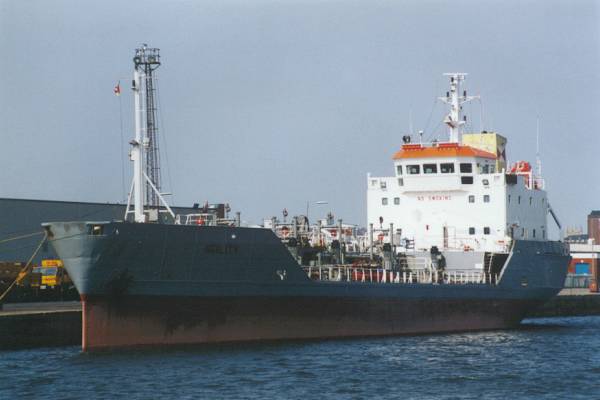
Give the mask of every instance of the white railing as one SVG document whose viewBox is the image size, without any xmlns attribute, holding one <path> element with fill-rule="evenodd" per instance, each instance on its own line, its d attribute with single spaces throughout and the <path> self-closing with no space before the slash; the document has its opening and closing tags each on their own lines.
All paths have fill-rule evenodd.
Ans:
<svg viewBox="0 0 600 400">
<path fill-rule="evenodd" d="M 341 266 L 316 266 L 314 267 L 303 267 L 309 278 L 316 281 L 347 282 L 356 282 L 410 284 L 495 284 L 498 280 L 498 276 L 481 271 L 447 271 L 441 272 L 428 269 L 418 269 L 408 272 L 392 271 L 383 269 L 371 268 L 360 268 Z"/>
<path fill-rule="evenodd" d="M 216 225 L 217 220 L 216 215 L 209 213 L 199 213 L 195 214 L 176 215 L 175 224 L 188 225 L 201 225 L 212 226 Z"/>
<path fill-rule="evenodd" d="M 200 213 L 196 214 L 188 214 L 182 215 L 178 214 L 175 219 L 175 225 L 187 225 L 210 226 L 236 226 L 237 221 L 233 219 L 217 218 L 216 214 L 210 213 Z"/>
</svg>

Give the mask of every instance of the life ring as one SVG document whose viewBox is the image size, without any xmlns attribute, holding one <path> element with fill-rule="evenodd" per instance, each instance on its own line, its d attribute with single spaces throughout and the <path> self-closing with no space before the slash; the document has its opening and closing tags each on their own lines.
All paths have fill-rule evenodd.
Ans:
<svg viewBox="0 0 600 400">
<path fill-rule="evenodd" d="M 285 226 L 281 228 L 281 233 L 284 238 L 287 238 L 289 235 L 289 228 L 286 226 Z"/>
<path fill-rule="evenodd" d="M 205 222 L 203 218 L 199 218 L 197 221 L 197 225 L 204 225 L 205 223 Z"/>
<path fill-rule="evenodd" d="M 381 232 L 378 236 L 378 241 L 383 242 L 385 235 L 382 233 Z"/>
<path fill-rule="evenodd" d="M 337 238 L 337 231 L 336 229 L 332 229 L 329 231 L 331 236 L 335 238 L 336 236 Z"/>
</svg>

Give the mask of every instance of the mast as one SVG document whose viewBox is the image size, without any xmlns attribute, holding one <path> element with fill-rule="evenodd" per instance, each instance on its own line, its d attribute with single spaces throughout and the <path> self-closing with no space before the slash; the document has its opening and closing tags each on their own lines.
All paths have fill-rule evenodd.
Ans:
<svg viewBox="0 0 600 400">
<path fill-rule="evenodd" d="M 442 75 L 450 77 L 450 90 L 446 93 L 446 97 L 439 97 L 438 99 L 450 106 L 450 113 L 444 118 L 444 122 L 449 126 L 449 142 L 460 143 L 462 132 L 462 128 L 466 123 L 466 116 L 462 117 L 462 104 L 475 99 L 479 98 L 479 96 L 467 96 L 466 90 L 464 90 L 461 96 L 460 91 L 461 83 L 465 78 L 467 73 L 445 73 Z"/>
<path fill-rule="evenodd" d="M 133 82 L 134 102 L 135 132 L 135 138 L 130 143 L 131 147 L 130 158 L 133 162 L 133 180 L 126 213 L 126 218 L 129 211 L 131 197 L 133 194 L 134 206 L 134 218 L 135 222 L 145 222 L 144 205 L 145 191 L 143 169 L 144 162 L 143 158 L 142 145 L 143 127 L 142 123 L 143 119 L 143 110 L 141 105 L 142 81 L 141 72 L 135 69 Z"/>
<path fill-rule="evenodd" d="M 161 189 L 159 147 L 155 100 L 154 77 L 153 73 L 160 65 L 160 50 L 157 48 L 149 48 L 144 43 L 141 48 L 136 49 L 136 53 L 134 58 L 135 70 L 140 71 L 144 86 L 143 86 L 145 105 L 145 126 L 144 147 L 146 158 L 145 173 L 160 192 Z M 150 188 L 150 184 L 146 183 L 146 205 L 153 207 L 159 207 L 159 199 L 156 193 Z"/>
<path fill-rule="evenodd" d="M 542 166 L 540 156 L 540 122 L 539 115 L 536 119 L 536 171 L 537 175 L 541 178 L 542 174 Z"/>
<path fill-rule="evenodd" d="M 147 221 L 145 206 L 158 212 L 162 212 L 159 208 L 161 204 L 165 206 L 167 212 L 174 218 L 174 214 L 160 192 L 160 164 L 156 122 L 156 110 L 154 98 L 154 80 L 153 71 L 160 66 L 159 48 L 149 48 L 144 43 L 141 48 L 136 49 L 134 60 L 134 69 L 132 86 L 134 97 L 135 137 L 130 143 L 131 147 L 130 158 L 133 163 L 133 178 L 125 215 L 125 220 L 129 214 L 133 213 L 135 222 L 143 223 Z"/>
</svg>

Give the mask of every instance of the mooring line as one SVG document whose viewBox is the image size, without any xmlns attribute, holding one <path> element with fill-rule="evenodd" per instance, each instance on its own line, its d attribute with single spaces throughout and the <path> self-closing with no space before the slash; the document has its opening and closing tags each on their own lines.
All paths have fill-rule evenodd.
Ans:
<svg viewBox="0 0 600 400">
<path fill-rule="evenodd" d="M 6 239 L 0 240 L 0 244 L 12 241 L 26 238 L 36 236 L 42 234 L 44 234 L 44 231 L 36 231 L 36 232 L 28 234 L 17 236 Z"/>
</svg>

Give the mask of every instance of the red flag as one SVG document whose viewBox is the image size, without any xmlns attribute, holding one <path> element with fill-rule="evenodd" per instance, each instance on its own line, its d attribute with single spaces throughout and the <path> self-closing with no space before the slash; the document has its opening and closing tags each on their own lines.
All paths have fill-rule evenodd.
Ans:
<svg viewBox="0 0 600 400">
<path fill-rule="evenodd" d="M 113 90 L 115 95 L 118 96 L 120 96 L 121 91 L 120 88 L 120 82 L 118 82 L 116 86 L 115 86 Z"/>
</svg>

